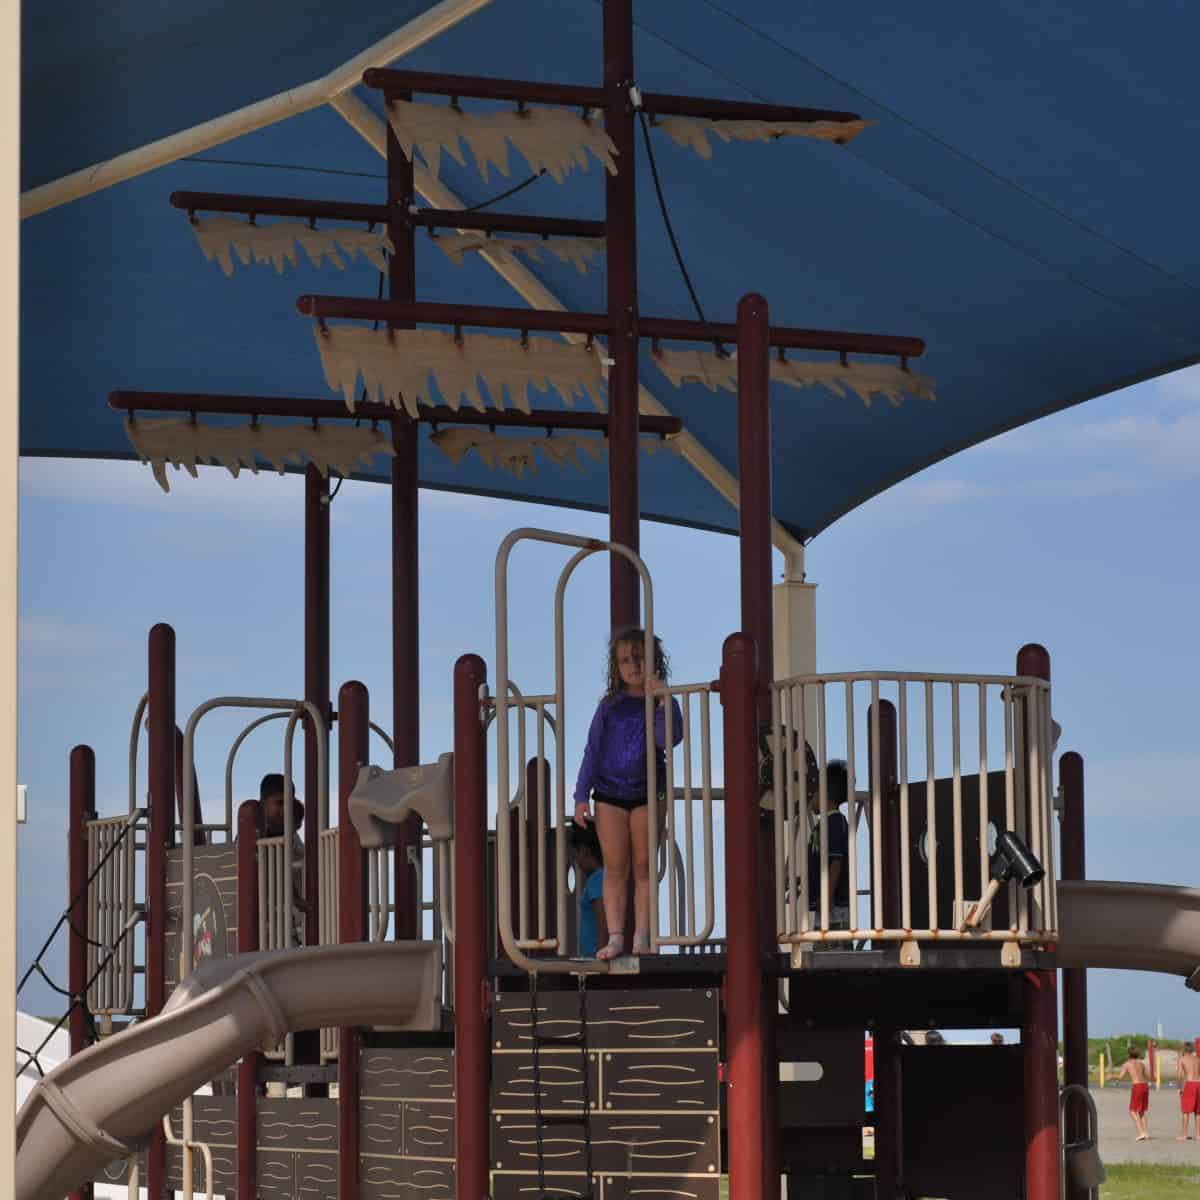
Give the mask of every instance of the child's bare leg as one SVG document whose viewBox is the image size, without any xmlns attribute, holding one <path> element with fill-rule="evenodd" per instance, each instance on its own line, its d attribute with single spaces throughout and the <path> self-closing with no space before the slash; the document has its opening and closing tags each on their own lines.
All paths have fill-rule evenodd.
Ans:
<svg viewBox="0 0 1200 1200">
<path fill-rule="evenodd" d="M 632 867 L 634 879 L 634 904 L 635 912 L 634 935 L 634 952 L 649 952 L 649 877 L 650 871 L 648 825 L 648 807 L 640 807 L 630 813 L 629 828 L 632 851 Z"/>
<path fill-rule="evenodd" d="M 627 891 L 630 868 L 630 814 L 619 806 L 597 801 L 595 820 L 604 860 L 603 904 L 610 937 L 609 946 L 614 940 L 622 943 L 627 904 Z"/>
</svg>

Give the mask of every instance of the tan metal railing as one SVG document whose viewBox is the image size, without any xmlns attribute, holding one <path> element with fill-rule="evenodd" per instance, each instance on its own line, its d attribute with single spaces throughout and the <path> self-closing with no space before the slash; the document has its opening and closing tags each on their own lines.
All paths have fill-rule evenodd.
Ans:
<svg viewBox="0 0 1200 1200">
<path fill-rule="evenodd" d="M 1054 941 L 1057 923 L 1052 812 L 1050 686 L 1031 677 L 931 675 L 894 671 L 796 677 L 773 684 L 773 793 L 776 877 L 776 922 L 780 944 L 796 946 L 819 942 L 960 940 L 1038 943 Z M 1029 891 L 1007 884 L 1009 922 L 1005 928 L 967 929 L 965 917 L 990 880 L 990 847 L 998 829 L 990 819 L 990 770 L 1003 770 L 1003 826 L 1021 837 L 1047 870 L 1044 880 Z M 835 753 L 845 759 L 849 851 L 844 861 L 850 902 L 841 929 L 831 915 L 829 826 L 836 808 L 829 790 L 829 764 Z M 898 872 L 900 914 L 891 928 L 885 920 L 885 873 Z M 883 701 L 895 710 L 895 746 L 884 745 Z M 938 770 L 950 773 L 940 781 L 951 810 L 947 829 L 939 823 Z M 924 791 L 924 837 L 913 828 L 912 797 Z M 816 843 L 817 902 L 810 910 L 809 847 Z M 868 790 L 855 788 L 864 738 Z M 952 894 L 953 920 L 942 920 L 938 902 Z M 815 785 L 810 782 L 805 746 L 811 746 L 817 765 Z M 884 825 L 894 819 L 899 833 L 888 848 Z M 914 903 L 928 914 L 925 924 L 914 927 Z M 949 862 L 939 866 L 939 848 L 949 839 Z M 977 843 L 974 863 L 965 858 L 968 839 Z M 951 873 L 952 893 L 938 876 L 946 868 Z M 910 766 L 924 773 L 910 780 Z M 857 900 L 865 892 L 865 914 Z M 964 788 L 975 793 L 967 804 Z"/>
<path fill-rule="evenodd" d="M 648 795 L 651 861 L 656 864 L 656 878 L 649 892 L 651 943 L 654 949 L 664 946 L 697 947 L 710 941 L 716 919 L 713 841 L 713 808 L 711 712 L 711 683 L 672 686 L 666 689 L 665 720 L 666 765 L 664 814 L 659 820 L 659 799 L 653 788 Z M 673 699 L 679 703 L 682 717 L 681 771 L 675 766 Z M 665 885 L 667 925 L 662 927 L 663 908 L 660 886 Z M 703 923 L 697 916 L 698 890 L 703 896 Z M 659 852 L 660 840 L 670 852 Z M 700 831 L 696 830 L 698 804 Z"/>
<path fill-rule="evenodd" d="M 523 794 L 525 713 L 528 709 L 551 714 L 559 731 L 566 726 L 564 628 L 565 587 L 582 561 L 599 552 L 623 556 L 637 571 L 642 584 L 645 662 L 653 664 L 653 590 L 648 570 L 638 556 L 622 544 L 523 527 L 510 533 L 501 543 L 495 565 L 497 690 L 494 701 L 497 730 L 497 793 L 502 797 Z M 537 790 L 537 915 L 536 934 L 528 907 L 529 862 L 522 869 L 519 849 L 517 866 L 519 879 L 517 924 L 512 911 L 511 831 L 505 800 L 500 803 L 497 824 L 496 879 L 499 935 L 504 951 L 515 964 L 529 971 L 606 970 L 606 964 L 593 961 L 566 963 L 570 951 L 563 932 L 568 929 L 566 755 L 559 744 L 555 760 L 552 825 L 550 818 L 550 802 L 540 773 Z M 576 549 L 560 572 L 554 598 L 555 683 L 553 693 L 510 697 L 508 622 L 508 562 L 513 549 L 522 541 L 554 544 Z M 655 790 L 654 697 L 647 691 L 645 702 L 647 729 L 647 795 Z M 554 875 L 555 935 L 550 935 L 546 898 L 548 875 L 547 836 L 541 830 L 554 829 Z M 513 787 L 511 745 L 514 710 L 518 725 L 518 787 Z M 556 958 L 531 958 L 525 951 L 534 949 L 555 954 Z M 543 748 L 544 722 L 539 715 L 536 737 Z M 651 860 L 656 850 L 652 827 Z"/>
<path fill-rule="evenodd" d="M 574 899 L 568 885 L 566 823 L 570 813 L 566 750 L 562 742 L 567 702 L 564 645 L 564 604 L 567 585 L 576 568 L 593 553 L 614 553 L 634 564 L 642 583 L 645 618 L 644 661 L 653 663 L 653 590 L 648 572 L 639 557 L 621 545 L 523 528 L 509 535 L 501 545 L 496 564 L 497 677 L 501 682 L 494 702 L 497 727 L 498 794 L 515 797 L 511 805 L 501 803 L 497 828 L 497 877 L 500 936 L 507 954 L 527 970 L 604 969 L 603 964 L 562 962 L 574 953 L 566 938 L 569 907 Z M 655 695 L 647 693 L 645 703 L 649 849 L 656 876 L 649 893 L 652 948 L 695 948 L 709 943 L 717 918 L 714 864 L 711 685 L 707 682 L 669 687 L 665 712 L 667 754 L 665 780 L 656 778 Z M 554 598 L 555 690 L 526 696 L 512 680 L 509 665 L 507 598 L 507 562 L 513 548 L 523 540 L 562 545 L 577 550 L 560 572 Z M 554 733 L 553 771 L 535 770 L 532 784 L 527 784 L 526 763 L 548 763 L 546 729 Z M 676 730 L 672 699 L 679 703 L 682 721 L 680 747 L 673 747 Z M 514 849 L 509 815 L 516 808 L 520 835 Z M 518 776 L 514 781 L 511 754 L 514 747 Z M 516 913 L 512 898 L 514 868 L 516 873 Z M 673 799 L 663 803 L 658 788 Z"/>
<path fill-rule="evenodd" d="M 131 814 L 88 821 L 86 827 L 89 885 L 87 891 L 87 973 L 92 982 L 88 990 L 88 1007 L 93 1014 L 107 1017 L 118 1014 L 129 1014 L 133 1008 L 135 961 L 135 942 L 130 929 L 142 919 L 143 909 L 136 896 L 137 830 L 129 830 L 130 823 L 138 823 L 139 815 L 135 809 Z"/>
<path fill-rule="evenodd" d="M 432 868 L 428 873 L 414 864 L 418 877 L 419 912 L 422 925 L 426 914 L 430 914 L 433 940 L 443 940 L 443 997 L 451 996 L 452 955 L 448 946 L 452 940 L 450 888 L 444 886 L 452 843 L 436 843 L 427 838 L 422 842 L 421 859 L 428 857 Z M 320 831 L 318 843 L 318 940 L 320 945 L 339 944 L 339 852 L 340 826 Z M 372 941 L 381 941 L 386 938 L 394 908 L 390 883 L 392 847 L 386 846 L 365 851 L 368 861 L 368 930 Z M 338 1029 L 328 1028 L 320 1030 L 320 1052 L 324 1061 L 338 1058 Z"/>
</svg>

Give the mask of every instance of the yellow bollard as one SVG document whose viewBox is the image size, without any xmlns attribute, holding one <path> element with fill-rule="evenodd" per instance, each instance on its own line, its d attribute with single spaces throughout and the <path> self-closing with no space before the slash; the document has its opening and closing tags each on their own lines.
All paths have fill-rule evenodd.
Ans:
<svg viewBox="0 0 1200 1200">
<path fill-rule="evenodd" d="M 1100 1088 L 1104 1088 L 1106 1084 L 1105 1057 L 1102 1051 L 1099 1055 L 1099 1084 Z"/>
</svg>

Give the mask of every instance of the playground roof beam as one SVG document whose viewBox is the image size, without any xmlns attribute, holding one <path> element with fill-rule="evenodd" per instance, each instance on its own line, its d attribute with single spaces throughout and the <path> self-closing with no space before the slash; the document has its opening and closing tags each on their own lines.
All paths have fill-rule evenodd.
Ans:
<svg viewBox="0 0 1200 1200">
<path fill-rule="evenodd" d="M 91 194 L 164 165 L 214 147 L 337 99 L 357 86 L 366 67 L 390 63 L 433 40 L 488 4 L 492 0 L 444 0 L 325 75 L 299 86 L 295 86 L 195 126 L 161 138 L 23 192 L 21 198 L 21 214 L 23 219 Z"/>
<path fill-rule="evenodd" d="M 394 216 L 387 204 L 316 200 L 243 194 L 176 191 L 169 198 L 174 208 L 190 213 L 203 212 L 246 214 L 252 216 L 337 220 L 383 224 Z M 553 236 L 603 238 L 605 229 L 603 221 L 479 212 L 464 212 L 447 209 L 424 209 L 406 214 L 406 221 L 416 227 L 435 229 L 447 228 Z"/>
<path fill-rule="evenodd" d="M 305 294 L 296 301 L 299 313 L 320 319 L 375 320 L 575 334 L 593 336 L 608 335 L 611 326 L 606 314 L 517 309 L 505 307 L 426 303 L 401 304 L 378 300 Z M 768 344 L 778 349 L 797 349 L 919 358 L 926 346 L 920 338 L 781 327 L 771 327 Z M 737 342 L 736 324 L 642 317 L 637 321 L 637 336 L 645 338 L 699 342 Z"/>
<path fill-rule="evenodd" d="M 137 412 L 186 413 L 254 417 L 292 417 L 302 419 L 356 419 L 389 420 L 397 414 L 391 406 L 370 402 L 360 402 L 351 414 L 340 400 L 312 399 L 119 390 L 110 393 L 109 407 L 132 415 Z M 419 409 L 419 421 L 436 425 L 474 425 L 495 427 L 606 431 L 607 413 L 582 411 L 534 410 L 527 414 L 514 410 L 479 412 L 473 409 L 452 409 L 446 406 L 430 406 Z M 642 414 L 639 418 L 640 432 L 673 437 L 682 431 L 682 421 L 676 417 Z"/>
<path fill-rule="evenodd" d="M 587 109 L 604 109 L 610 103 L 612 94 L 605 88 L 504 79 L 489 77 L 374 68 L 363 73 L 363 85 L 383 92 L 386 97 L 405 98 L 412 93 L 519 103 L 537 103 Z M 771 122 L 852 122 L 862 119 L 855 113 L 795 106 L 725 100 L 658 93 L 642 93 L 642 106 L 648 114 L 656 116 L 683 116 L 716 120 L 729 119 Z"/>
</svg>

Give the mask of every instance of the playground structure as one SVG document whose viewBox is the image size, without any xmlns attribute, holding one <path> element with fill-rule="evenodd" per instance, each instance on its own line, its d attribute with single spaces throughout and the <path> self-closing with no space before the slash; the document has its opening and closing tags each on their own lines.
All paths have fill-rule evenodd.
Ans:
<svg viewBox="0 0 1200 1200">
<path fill-rule="evenodd" d="M 166 1185 L 222 1194 L 379 1197 L 407 1186 L 445 1197 L 680 1193 L 715 1200 L 726 1171 L 734 1200 L 774 1197 L 783 1173 L 791 1195 L 1057 1196 L 1060 1176 L 1056 968 L 1064 974 L 1068 1082 L 1078 1082 L 1086 965 L 1133 965 L 1187 975 L 1197 966 L 1196 895 L 1083 882 L 1082 762 L 1060 759 L 1062 831 L 1057 831 L 1049 656 L 1037 645 L 1018 653 L 1015 674 L 775 672 L 770 608 L 772 353 L 812 351 L 899 358 L 901 377 L 924 348 L 919 339 L 771 327 L 765 300 L 748 294 L 733 325 L 648 317 L 637 312 L 632 157 L 641 111 L 678 121 L 822 126 L 821 136 L 858 133 L 857 115 L 634 93 L 629 3 L 605 3 L 604 87 L 578 88 L 369 70 L 365 79 L 400 110 L 414 95 L 600 109 L 616 156 L 603 223 L 412 210 L 412 161 L 393 122 L 388 133 L 388 204 L 375 207 L 239 195 L 175 195 L 176 207 L 193 212 L 369 221 L 386 226 L 388 300 L 304 296 L 332 387 L 332 358 L 354 342 L 326 321 L 385 322 L 370 351 L 387 357 L 411 325 L 436 324 L 455 330 L 450 345 L 481 353 L 464 326 L 518 333 L 507 345 L 540 346 L 539 331 L 565 334 L 578 353 L 543 376 L 562 391 L 576 377 L 603 378 L 609 410 L 595 413 L 460 406 L 439 372 L 445 407 L 381 386 L 385 402 L 352 402 L 357 418 L 387 424 L 393 491 L 394 679 L 389 771 L 372 765 L 370 700 L 360 683 L 345 683 L 331 706 L 328 651 L 328 465 L 362 448 L 351 438 L 322 460 L 309 438 L 306 467 L 305 693 L 302 698 L 216 697 L 190 714 L 177 735 L 173 632 L 160 624 L 149 634 L 149 805 L 139 808 L 135 761 L 144 712 L 134 715 L 129 812 L 96 815 L 91 750 L 72 752 L 70 1018 L 73 1058 L 36 1088 L 18 1123 L 19 1197 L 58 1197 L 116 1162 L 116 1175 L 159 1195 Z M 713 678 L 672 685 L 685 725 L 679 764 L 669 755 L 661 840 L 652 819 L 651 955 L 610 966 L 574 956 L 565 818 L 571 748 L 558 742 L 569 694 L 562 667 L 563 606 L 572 570 L 592 553 L 611 557 L 612 623 L 654 630 L 653 585 L 638 555 L 640 434 L 677 435 L 672 418 L 638 415 L 638 341 L 737 344 L 742 627 L 713 652 Z M 519 529 L 499 548 L 494 673 L 465 653 L 456 668 L 452 763 L 417 765 L 416 438 L 419 424 L 603 432 L 608 440 L 611 537 L 603 542 Z M 609 309 L 600 315 L 418 303 L 413 272 L 416 226 L 486 233 L 605 239 Z M 304 729 L 304 878 L 317 884 L 308 912 L 299 915 L 291 892 L 293 836 L 259 837 L 255 803 L 233 813 L 232 762 L 244 738 L 264 720 L 285 719 L 283 774 L 293 780 L 293 740 Z M 114 392 L 134 435 L 147 413 L 241 415 L 251 420 L 241 443 L 170 429 L 149 460 L 245 464 L 265 416 L 328 422 L 348 416 L 333 402 Z M 574 549 L 556 589 L 554 685 L 530 691 L 518 658 L 509 655 L 507 555 L 523 537 Z M 233 706 L 257 715 L 230 748 L 222 821 L 205 822 L 197 804 L 192 752 L 197 724 L 209 710 Z M 844 755 L 848 777 L 848 921 L 839 929 L 830 889 L 828 762 Z M 901 1047 L 900 1030 L 928 1026 L 1021 1027 L 1022 1044 L 1001 1049 Z M 876 1158 L 863 1161 L 863 1030 L 873 1031 Z M 1022 885 L 995 853 L 1014 834 L 1045 872 Z M 494 830 L 487 809 L 487 739 L 494 719 L 499 796 Z M 972 1129 L 985 1106 L 993 1140 L 965 1137 L 967 1105 L 939 1108 L 937 1096 L 970 1097 Z M 728 358 L 694 352 L 688 370 L 729 373 Z M 89 1047 L 86 1012 L 123 1029 Z M 304 1099 L 261 1095 L 266 1082 L 309 1089 Z M 145 1002 L 135 1007 L 136 943 L 142 940 Z M 331 735 L 338 755 L 336 815 L 330 805 Z M 817 763 L 811 820 L 806 746 Z M 799 1064 L 799 1078 L 780 1081 L 780 1067 Z"/>
</svg>

